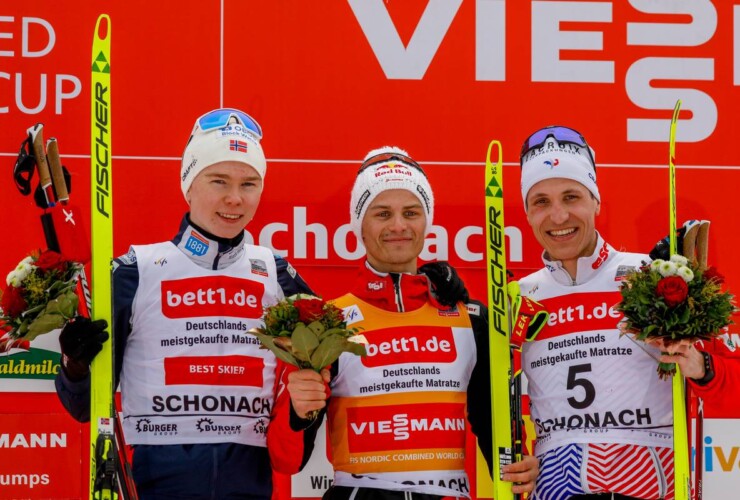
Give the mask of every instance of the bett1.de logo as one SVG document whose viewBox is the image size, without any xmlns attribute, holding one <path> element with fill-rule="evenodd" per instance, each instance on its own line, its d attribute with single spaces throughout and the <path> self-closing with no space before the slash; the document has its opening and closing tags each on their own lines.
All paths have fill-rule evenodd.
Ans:
<svg viewBox="0 0 740 500">
<path fill-rule="evenodd" d="M 225 276 L 205 277 L 189 278 L 178 280 L 166 280 L 161 283 L 161 293 L 162 313 L 169 318 L 209 317 L 220 316 L 256 319 L 262 317 L 262 299 L 264 292 L 264 283 Z"/>
</svg>

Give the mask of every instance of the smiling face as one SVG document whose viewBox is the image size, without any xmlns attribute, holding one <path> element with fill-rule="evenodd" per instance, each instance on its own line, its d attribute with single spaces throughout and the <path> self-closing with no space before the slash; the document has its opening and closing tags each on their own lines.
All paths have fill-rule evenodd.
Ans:
<svg viewBox="0 0 740 500">
<path fill-rule="evenodd" d="M 362 239 L 367 251 L 368 262 L 379 272 L 401 272 L 416 273 L 417 259 L 423 248 L 426 217 L 419 199 L 412 193 L 404 189 L 392 189 L 384 191 L 377 195 L 368 208 L 362 221 Z"/>
<path fill-rule="evenodd" d="M 567 271 L 575 278 L 578 258 L 590 255 L 594 252 L 597 240 L 595 225 L 595 218 L 600 210 L 600 205 L 587 188 L 577 181 L 561 178 L 551 178 L 539 182 L 532 187 L 527 195 L 527 218 L 536 238 L 552 260 L 560 260 Z"/>
<path fill-rule="evenodd" d="M 259 204 L 263 184 L 262 180 L 255 169 L 243 163 L 232 161 L 226 161 L 209 166 L 197 175 L 187 193 L 186 198 L 190 206 L 190 216 L 193 223 L 216 236 L 224 238 L 232 238 L 238 235 L 253 217 Z"/>
</svg>

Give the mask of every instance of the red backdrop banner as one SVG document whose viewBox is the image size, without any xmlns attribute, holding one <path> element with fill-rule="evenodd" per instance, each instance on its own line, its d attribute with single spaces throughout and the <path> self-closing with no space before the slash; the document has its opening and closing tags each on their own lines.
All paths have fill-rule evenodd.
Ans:
<svg viewBox="0 0 740 500">
<path fill-rule="evenodd" d="M 740 286 L 740 269 L 733 264 L 737 245 L 735 199 L 740 173 L 736 150 L 740 72 L 740 1 L 660 1 L 350 0 L 346 2 L 205 0 L 84 2 L 73 6 L 49 0 L 4 3 L 0 8 L 0 154 L 0 220 L 5 236 L 0 254 L 0 272 L 8 273 L 32 249 L 45 247 L 39 209 L 16 189 L 10 178 L 18 150 L 29 126 L 42 121 L 46 137 L 57 137 L 63 163 L 72 174 L 72 202 L 80 207 L 81 222 L 89 228 L 91 36 L 99 13 L 111 17 L 111 92 L 115 254 L 126 253 L 128 246 L 170 239 L 186 207 L 179 185 L 180 157 L 196 116 L 216 107 L 242 108 L 261 122 L 269 165 L 260 210 L 247 229 L 252 240 L 286 256 L 317 292 L 330 299 L 346 292 L 363 252 L 349 229 L 349 191 L 363 155 L 371 149 L 390 143 L 405 148 L 427 171 L 436 199 L 435 221 L 422 258 L 448 260 L 459 269 L 474 297 L 485 298 L 483 164 L 489 140 L 498 138 L 503 145 L 508 267 L 518 276 L 541 266 L 540 248 L 529 230 L 519 192 L 518 151 L 523 138 L 541 126 L 560 122 L 582 131 L 596 152 L 598 181 L 603 203 L 596 227 L 615 248 L 647 253 L 668 228 L 668 130 L 674 103 L 682 99 L 676 150 L 678 222 L 691 218 L 711 220 L 709 261 L 725 274 L 730 289 Z M 46 424 L 68 430 L 76 424 L 56 409 L 47 418 L 20 422 L 18 402 L 34 414 L 48 408 L 50 394 L 27 395 L 21 378 L 1 377 L 3 432 L 56 432 Z M 23 496 L 46 497 L 59 469 L 17 470 L 19 474 L 48 474 L 49 482 L 24 491 Z M 2 458 L 20 464 L 24 448 L 3 449 Z M 0 357 L 0 377 L 12 359 L 23 353 L 9 352 Z M 43 448 L 45 464 L 61 449 Z M 729 331 L 737 343 L 740 330 L 733 324 Z"/>
</svg>

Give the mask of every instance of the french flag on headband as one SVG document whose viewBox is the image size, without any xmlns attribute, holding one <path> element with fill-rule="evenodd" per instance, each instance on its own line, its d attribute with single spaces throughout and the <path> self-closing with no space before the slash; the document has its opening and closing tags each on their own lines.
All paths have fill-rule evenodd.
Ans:
<svg viewBox="0 0 740 500">
<path fill-rule="evenodd" d="M 246 153 L 247 151 L 247 142 L 233 139 L 231 141 L 230 139 L 229 149 L 233 151 L 242 152 Z"/>
</svg>

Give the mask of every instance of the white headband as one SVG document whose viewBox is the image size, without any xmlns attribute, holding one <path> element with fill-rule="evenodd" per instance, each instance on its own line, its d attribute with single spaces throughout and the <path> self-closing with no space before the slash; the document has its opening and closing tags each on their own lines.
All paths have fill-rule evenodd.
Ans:
<svg viewBox="0 0 740 500">
<path fill-rule="evenodd" d="M 553 137 L 549 137 L 540 148 L 534 148 L 525 154 L 522 160 L 521 188 L 525 209 L 527 204 L 527 196 L 531 188 L 540 181 L 552 178 L 563 178 L 576 181 L 584 185 L 600 202 L 600 196 L 596 180 L 596 173 L 588 152 L 584 147 L 569 143 L 558 143 Z"/>
</svg>

